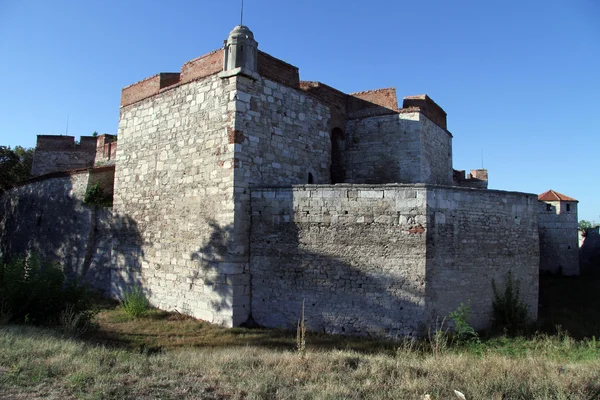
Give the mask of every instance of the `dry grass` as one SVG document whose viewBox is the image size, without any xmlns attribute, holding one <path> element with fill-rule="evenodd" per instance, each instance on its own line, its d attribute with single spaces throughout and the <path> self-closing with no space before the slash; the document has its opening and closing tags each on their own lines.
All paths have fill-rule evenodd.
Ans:
<svg viewBox="0 0 600 400">
<path fill-rule="evenodd" d="M 533 339 L 500 339 L 436 354 L 422 349 L 410 342 L 396 343 L 393 352 L 391 343 L 366 342 L 355 350 L 335 348 L 333 337 L 319 345 L 312 341 L 320 336 L 307 334 L 307 351 L 302 358 L 295 352 L 295 333 L 264 330 L 227 330 L 177 315 L 156 312 L 145 318 L 132 321 L 122 317 L 118 309 L 99 313 L 99 330 L 85 341 L 68 339 L 53 331 L 24 326 L 7 326 L 0 328 L 0 398 L 165 399 L 422 399 L 426 393 L 433 399 L 454 398 L 453 390 L 460 390 L 469 399 L 591 399 L 600 394 L 600 344 L 591 341 L 577 342 L 565 336 L 539 336 Z M 356 338 L 339 344 L 347 349 L 362 341 Z M 94 337 L 102 337 L 108 346 L 90 344 Z"/>
<path fill-rule="evenodd" d="M 455 399 L 454 389 L 464 393 L 467 399 L 600 399 L 600 343 L 594 339 L 577 341 L 564 333 L 512 339 L 503 337 L 468 343 L 460 347 L 440 348 L 433 352 L 431 343 L 391 342 L 307 333 L 305 354 L 301 357 L 296 350 L 296 332 L 260 329 L 225 329 L 179 315 L 153 310 L 145 317 L 133 320 L 113 304 L 97 315 L 96 330 L 77 340 L 63 336 L 58 332 L 26 326 L 0 326 L 0 399 L 326 399 L 425 399 Z"/>
</svg>

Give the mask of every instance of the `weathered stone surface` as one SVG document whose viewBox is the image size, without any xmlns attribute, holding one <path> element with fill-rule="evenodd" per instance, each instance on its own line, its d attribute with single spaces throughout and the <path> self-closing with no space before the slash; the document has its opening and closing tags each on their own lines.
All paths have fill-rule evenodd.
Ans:
<svg viewBox="0 0 600 400">
<path fill-rule="evenodd" d="M 100 171 L 83 171 L 41 180 L 9 190 L 0 197 L 1 217 L 0 221 L 1 241 L 1 257 L 18 255 L 33 252 L 39 254 L 45 260 L 60 262 L 64 267 L 68 276 L 77 275 L 101 291 L 107 292 L 110 285 L 110 271 L 112 218 L 111 209 L 85 205 L 84 200 L 86 189 L 97 182 L 101 182 L 108 192 L 112 191 L 113 169 L 105 168 Z"/>
<path fill-rule="evenodd" d="M 539 221 L 540 259 L 540 270 L 555 273 L 560 272 L 566 275 L 579 275 L 579 244 L 578 229 L 577 202 L 572 202 L 558 201 L 548 202 L 539 201 Z"/>
<path fill-rule="evenodd" d="M 234 129 L 234 113 L 231 109 L 235 92 L 235 81 L 213 76 L 165 91 L 151 99 L 147 99 L 122 109 L 119 128 L 114 206 L 115 217 L 126 216 L 135 224 L 138 238 L 115 232 L 114 248 L 119 255 L 113 260 L 116 265 L 115 280 L 125 285 L 113 287 L 113 294 L 118 295 L 130 284 L 140 283 L 145 288 L 152 303 L 162 309 L 175 310 L 231 327 L 234 323 L 232 298 L 240 296 L 247 298 L 240 307 L 248 309 L 247 280 L 230 284 L 227 280 L 233 274 L 247 274 L 246 261 L 241 254 L 234 233 L 234 172 L 235 144 L 230 143 L 228 130 Z"/>
<path fill-rule="evenodd" d="M 388 185 L 384 188 L 355 185 L 346 187 L 307 186 L 290 189 L 254 189 L 251 202 L 252 217 L 250 262 L 253 283 L 252 314 L 258 323 L 268 326 L 293 328 L 301 312 L 301 304 L 305 299 L 307 324 L 313 330 L 337 333 L 364 334 L 392 337 L 423 334 L 438 316 L 441 320 L 463 303 L 471 302 L 472 324 L 477 328 L 488 327 L 491 319 L 492 279 L 502 284 L 508 270 L 521 282 L 522 295 L 534 320 L 537 316 L 538 243 L 537 238 L 537 198 L 532 195 L 495 191 L 463 190 L 422 185 Z M 382 193 L 375 196 L 353 196 L 354 192 L 363 193 Z"/>
</svg>

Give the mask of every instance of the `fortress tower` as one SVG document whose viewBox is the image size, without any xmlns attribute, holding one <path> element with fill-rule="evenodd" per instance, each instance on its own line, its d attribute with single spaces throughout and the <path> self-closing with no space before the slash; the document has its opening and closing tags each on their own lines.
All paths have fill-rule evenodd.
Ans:
<svg viewBox="0 0 600 400">
<path fill-rule="evenodd" d="M 577 200 L 552 190 L 548 190 L 538 196 L 539 203 L 539 217 L 540 259 L 540 271 L 545 271 L 555 273 L 559 272 L 566 275 L 579 275 L 579 246 Z"/>
</svg>

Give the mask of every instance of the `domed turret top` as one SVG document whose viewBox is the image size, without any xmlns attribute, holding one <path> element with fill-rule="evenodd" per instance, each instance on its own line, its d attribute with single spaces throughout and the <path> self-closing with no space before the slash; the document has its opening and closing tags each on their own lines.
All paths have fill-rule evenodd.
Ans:
<svg viewBox="0 0 600 400">
<path fill-rule="evenodd" d="M 229 39 L 245 39 L 254 40 L 254 35 L 253 33 L 247 26 L 243 25 L 238 25 L 234 27 L 234 29 L 230 32 L 229 37 Z"/>
<path fill-rule="evenodd" d="M 245 25 L 238 25 L 231 31 L 224 45 L 224 71 L 230 71 L 236 68 L 242 68 L 249 72 L 257 72 L 258 47 L 258 43 L 255 41 L 253 32 Z"/>
</svg>

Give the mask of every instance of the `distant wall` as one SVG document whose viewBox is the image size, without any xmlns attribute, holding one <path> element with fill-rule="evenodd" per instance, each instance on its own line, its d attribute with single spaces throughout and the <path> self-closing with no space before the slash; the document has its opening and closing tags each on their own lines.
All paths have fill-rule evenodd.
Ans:
<svg viewBox="0 0 600 400">
<path fill-rule="evenodd" d="M 82 136 L 79 143 L 75 143 L 75 138 L 72 136 L 38 135 L 36 147 L 33 158 L 32 169 L 32 176 L 38 176 L 53 172 L 84 168 L 89 168 L 93 166 L 96 153 L 96 138 L 91 136 Z"/>
<path fill-rule="evenodd" d="M 110 208 L 102 208 L 87 205 L 83 202 L 87 188 L 98 181 L 108 192 L 112 192 L 112 179 L 115 169 L 108 167 L 95 170 L 82 170 L 69 173 L 56 173 L 7 191 L 0 198 L 1 215 L 0 226 L 2 255 L 8 257 L 29 252 L 37 252 L 45 259 L 60 262 L 69 276 L 78 275 L 97 289 L 108 293 L 110 274 L 112 212 Z"/>
<path fill-rule="evenodd" d="M 540 252 L 540 270 L 555 273 L 560 271 L 566 275 L 579 275 L 579 240 L 577 210 L 577 202 L 544 202 L 540 201 L 538 206 L 539 210 L 539 230 Z"/>
<path fill-rule="evenodd" d="M 581 274 L 587 276 L 600 277 L 600 227 L 595 227 L 586 229 L 585 237 L 580 248 L 580 266 Z"/>
</svg>

